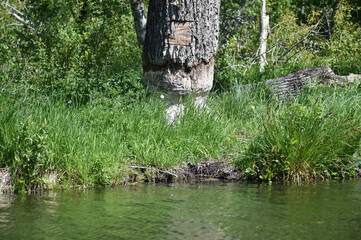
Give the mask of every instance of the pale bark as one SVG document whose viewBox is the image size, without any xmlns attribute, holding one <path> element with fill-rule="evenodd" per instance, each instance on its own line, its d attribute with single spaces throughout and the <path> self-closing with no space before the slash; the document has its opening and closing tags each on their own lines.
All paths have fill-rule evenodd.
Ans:
<svg viewBox="0 0 361 240">
<path fill-rule="evenodd" d="M 218 45 L 219 21 L 219 10 L 220 4 L 219 0 L 184 0 L 180 1 L 176 0 L 150 0 L 149 5 L 147 31 L 143 55 L 144 82 L 151 89 L 163 91 L 179 95 L 186 95 L 192 93 L 204 93 L 211 89 L 213 81 L 214 57 L 216 53 Z"/>
<path fill-rule="evenodd" d="M 147 23 L 145 11 L 144 4 L 143 0 L 130 0 L 135 26 L 137 37 L 138 43 L 141 47 L 144 43 L 146 32 L 146 21 Z"/>
<path fill-rule="evenodd" d="M 267 15 L 266 8 L 266 0 L 262 0 L 262 6 L 260 10 L 260 45 L 259 49 L 260 63 L 260 72 L 263 72 L 266 64 L 267 64 L 266 54 L 267 50 L 267 41 L 269 30 L 269 16 Z"/>
</svg>

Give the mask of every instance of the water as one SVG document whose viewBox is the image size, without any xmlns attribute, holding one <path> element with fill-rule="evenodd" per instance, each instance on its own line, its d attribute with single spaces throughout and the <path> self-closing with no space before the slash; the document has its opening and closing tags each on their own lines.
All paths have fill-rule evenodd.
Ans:
<svg viewBox="0 0 361 240">
<path fill-rule="evenodd" d="M 49 192 L 37 195 L 0 195 L 0 239 L 361 239 L 361 181 L 347 181 L 343 182 L 325 182 L 309 185 L 295 186 L 276 184 L 248 184 L 213 182 L 203 182 L 183 184 L 156 185 L 144 184 L 99 190 Z"/>
</svg>

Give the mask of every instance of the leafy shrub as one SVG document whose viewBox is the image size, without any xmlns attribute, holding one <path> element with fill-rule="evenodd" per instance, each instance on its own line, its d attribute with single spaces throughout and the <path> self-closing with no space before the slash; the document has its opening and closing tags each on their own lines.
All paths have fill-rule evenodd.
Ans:
<svg viewBox="0 0 361 240">
<path fill-rule="evenodd" d="M 48 140 L 47 127 L 46 123 L 39 127 L 35 127 L 34 123 L 29 119 L 21 123 L 21 131 L 18 135 L 16 139 L 16 145 L 15 156 L 14 161 L 12 167 L 15 173 L 14 175 L 16 179 L 16 187 L 19 191 L 25 187 L 27 187 L 29 191 L 31 189 L 41 187 L 42 181 L 42 175 L 47 172 L 50 168 L 50 163 L 52 159 L 52 152 L 48 145 Z"/>
<path fill-rule="evenodd" d="M 27 190 L 36 189 L 44 183 L 42 177 L 51 167 L 51 163 L 53 158 L 53 154 L 48 144 L 48 136 L 47 129 L 48 127 L 46 122 L 39 126 L 29 117 L 24 121 L 17 122 L 14 112 L 0 115 L 0 124 L 7 124 L 0 127 L 0 166 L 7 167 L 11 167 L 14 175 L 13 176 L 15 180 L 15 188 L 22 191 L 25 187 L 29 189 Z"/>
<path fill-rule="evenodd" d="M 44 95 L 58 94 L 67 97 L 67 101 L 76 99 L 77 102 L 88 102 L 93 93 L 100 90 L 105 91 L 109 89 L 112 93 L 107 95 L 113 95 L 114 89 L 99 87 L 100 82 L 117 78 L 123 71 L 141 73 L 141 49 L 137 47 L 136 35 L 133 29 L 133 23 L 130 6 L 128 2 L 113 0 L 105 0 L 100 4 L 96 1 L 56 1 L 45 0 L 41 1 L 9 1 L 9 3 L 18 8 L 24 18 L 28 19 L 28 26 L 20 27 L 13 22 L 13 17 L 6 12 L 10 9 L 3 8 L 4 14 L 0 16 L 4 20 L 4 24 L 0 24 L 0 28 L 4 33 L 0 47 L 1 58 L 0 75 L 13 83 L 20 79 L 22 84 L 34 85 Z M 123 86 L 118 85 L 119 94 L 123 94 L 127 89 L 119 89 Z M 134 85 L 138 84 L 138 78 L 129 78 L 128 81 L 135 80 Z"/>
</svg>

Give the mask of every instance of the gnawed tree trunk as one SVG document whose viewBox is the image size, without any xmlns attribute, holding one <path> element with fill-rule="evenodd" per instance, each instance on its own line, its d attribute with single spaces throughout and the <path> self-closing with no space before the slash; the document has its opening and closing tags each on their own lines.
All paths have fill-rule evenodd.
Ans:
<svg viewBox="0 0 361 240">
<path fill-rule="evenodd" d="M 351 74 L 347 76 L 340 76 L 335 74 L 330 67 L 326 66 L 321 66 L 317 67 L 309 68 L 306 69 L 295 71 L 287 75 L 272 79 L 268 80 L 264 83 L 274 91 L 275 95 L 282 99 L 285 99 L 290 96 L 296 96 L 300 94 L 300 93 L 307 84 L 316 82 L 322 84 L 331 84 L 333 83 L 343 85 L 350 83 L 361 84 L 361 74 Z M 257 87 L 256 85 L 245 85 L 242 89 Z"/>
<path fill-rule="evenodd" d="M 212 87 L 213 82 L 214 60 L 217 51 L 219 34 L 219 22 L 220 0 L 149 0 L 148 17 L 145 41 L 143 51 L 143 83 L 151 90 L 163 92 L 171 97 L 171 107 L 167 110 L 169 121 L 174 121 L 174 117 L 182 111 L 182 106 L 178 105 L 180 99 L 190 95 L 194 95 L 199 106 L 203 106 L 205 97 Z"/>
<path fill-rule="evenodd" d="M 263 72 L 266 64 L 267 64 L 266 56 L 267 46 L 267 41 L 269 30 L 269 16 L 267 15 L 266 8 L 266 0 L 262 0 L 262 6 L 260 10 L 260 45 L 259 49 L 260 63 L 260 72 Z"/>
</svg>

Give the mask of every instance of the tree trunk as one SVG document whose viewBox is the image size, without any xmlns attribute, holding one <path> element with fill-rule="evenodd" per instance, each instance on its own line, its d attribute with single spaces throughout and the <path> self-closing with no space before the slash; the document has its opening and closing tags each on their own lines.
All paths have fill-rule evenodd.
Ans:
<svg viewBox="0 0 361 240">
<path fill-rule="evenodd" d="M 144 69 L 143 83 L 151 90 L 160 91 L 172 96 L 172 102 L 177 102 L 181 96 L 186 96 L 192 94 L 199 97 L 204 97 L 211 90 L 213 82 L 214 58 L 217 52 L 219 33 L 219 22 L 220 0 L 149 0 L 147 28 L 143 52 L 143 71 Z"/>
<path fill-rule="evenodd" d="M 244 85 L 240 87 L 240 91 L 251 90 L 257 88 L 263 88 L 268 87 L 278 98 L 282 99 L 286 99 L 292 96 L 298 96 L 307 85 L 311 83 L 316 83 L 325 85 L 332 84 L 337 84 L 343 86 L 350 84 L 361 84 L 361 74 L 352 74 L 352 73 L 347 76 L 342 76 L 336 75 L 330 67 L 326 66 L 320 66 L 318 67 L 309 68 L 296 71 L 283 76 L 268 80 L 264 82 L 256 84 L 250 84 Z"/>
<path fill-rule="evenodd" d="M 260 58 L 260 72 L 263 72 L 266 64 L 267 64 L 266 56 L 267 46 L 267 39 L 269 31 L 269 16 L 267 15 L 266 8 L 266 0 L 262 0 L 262 6 L 260 12 L 260 54 L 259 52 Z"/>
<path fill-rule="evenodd" d="M 267 80 L 266 83 L 269 87 L 270 86 L 277 96 L 281 98 L 285 98 L 289 96 L 295 96 L 299 94 L 306 85 L 307 83 L 311 83 L 315 81 L 315 80 L 319 80 L 323 83 L 327 83 L 336 76 L 332 70 L 327 66 L 321 66 L 319 67 L 309 68 L 295 71 L 284 76 L 279 77 L 274 79 Z"/>
<path fill-rule="evenodd" d="M 301 27 L 303 23 L 303 19 L 305 19 L 305 15 L 304 17 L 305 13 L 305 4 L 304 0 L 302 0 L 301 5 L 301 12 L 300 23 Z"/>
<path fill-rule="evenodd" d="M 144 5 L 143 0 L 130 0 L 131 4 L 132 11 L 135 25 L 136 34 L 137 34 L 138 43 L 141 47 L 144 43 L 146 32 L 146 18 Z"/>
<path fill-rule="evenodd" d="M 286 98 L 289 96 L 297 96 L 308 83 L 319 82 L 317 83 L 323 84 L 338 83 L 336 84 L 344 85 L 348 83 L 360 84 L 361 74 L 351 74 L 347 76 L 342 76 L 336 75 L 330 67 L 326 66 L 321 66 L 299 70 L 277 78 L 268 80 L 266 81 L 266 85 L 270 87 L 279 98 Z"/>
</svg>

